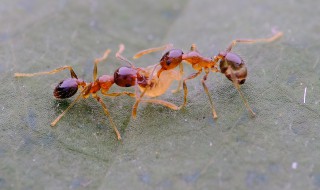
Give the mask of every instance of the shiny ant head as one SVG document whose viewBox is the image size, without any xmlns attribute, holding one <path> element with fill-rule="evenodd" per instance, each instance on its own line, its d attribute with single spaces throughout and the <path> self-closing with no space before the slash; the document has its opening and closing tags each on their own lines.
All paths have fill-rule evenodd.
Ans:
<svg viewBox="0 0 320 190">
<path fill-rule="evenodd" d="M 115 82 L 118 86 L 125 87 L 130 87 L 135 85 L 136 83 L 137 74 L 137 70 L 133 68 L 126 66 L 122 66 L 124 67 L 121 67 L 114 72 L 114 84 Z"/>
<path fill-rule="evenodd" d="M 240 56 L 234 53 L 230 52 L 221 52 L 218 54 L 218 58 L 220 58 L 220 65 L 219 65 L 221 73 L 225 74 L 225 75 L 229 80 L 233 81 L 232 78 L 233 75 L 237 83 L 241 85 L 242 84 L 245 82 L 247 75 L 247 69 L 244 62 Z"/>
<path fill-rule="evenodd" d="M 69 78 L 60 82 L 55 88 L 53 93 L 55 97 L 59 99 L 63 99 L 71 97 L 77 92 L 78 88 L 78 79 L 74 78 Z"/>
<path fill-rule="evenodd" d="M 170 50 L 163 55 L 160 61 L 161 68 L 158 72 L 158 78 L 163 70 L 169 70 L 174 68 L 178 66 L 182 61 L 182 57 L 183 53 L 182 50 L 178 49 L 174 49 Z"/>
</svg>

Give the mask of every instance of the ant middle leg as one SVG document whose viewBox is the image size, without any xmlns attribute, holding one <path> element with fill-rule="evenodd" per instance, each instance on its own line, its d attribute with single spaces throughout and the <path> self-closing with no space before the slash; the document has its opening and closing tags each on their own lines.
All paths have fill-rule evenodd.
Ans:
<svg viewBox="0 0 320 190">
<path fill-rule="evenodd" d="M 135 96 L 136 98 L 136 94 L 134 93 L 128 92 L 124 92 L 110 93 L 105 93 L 101 91 L 101 92 L 104 96 L 115 97 L 125 95 L 127 95 L 134 98 Z"/>
<path fill-rule="evenodd" d="M 217 118 L 217 114 L 215 110 L 212 98 L 209 92 L 206 84 L 205 83 L 206 79 L 207 80 L 208 75 L 210 71 L 208 68 L 205 68 L 205 74 L 202 80 L 202 84 L 206 94 L 207 94 L 207 95 L 209 99 L 210 104 L 212 109 L 213 118 L 215 119 Z"/>
<path fill-rule="evenodd" d="M 78 79 L 78 78 L 73 69 L 71 66 L 62 66 L 64 67 L 60 67 L 51 71 L 42 72 L 32 73 L 14 73 L 14 76 L 17 77 L 31 77 L 41 75 L 45 75 L 54 74 L 62 71 L 68 69 L 70 72 L 71 78 L 75 78 Z"/>
<path fill-rule="evenodd" d="M 233 40 L 226 50 L 228 52 L 230 52 L 234 46 L 238 43 L 244 43 L 248 44 L 257 43 L 267 43 L 272 42 L 276 40 L 282 36 L 283 34 L 283 32 L 276 32 L 274 35 L 268 38 L 252 39 L 239 39 Z"/>
</svg>

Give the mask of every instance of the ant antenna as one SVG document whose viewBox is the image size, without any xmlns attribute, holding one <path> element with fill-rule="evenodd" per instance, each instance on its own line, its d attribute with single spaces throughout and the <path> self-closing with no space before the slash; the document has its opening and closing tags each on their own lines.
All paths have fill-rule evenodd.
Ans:
<svg viewBox="0 0 320 190">
<path fill-rule="evenodd" d="M 116 58 L 117 58 L 127 63 L 133 68 L 135 68 L 134 64 L 130 61 L 121 55 L 125 48 L 124 44 L 120 44 L 119 47 L 119 49 L 117 53 L 116 54 Z"/>
</svg>

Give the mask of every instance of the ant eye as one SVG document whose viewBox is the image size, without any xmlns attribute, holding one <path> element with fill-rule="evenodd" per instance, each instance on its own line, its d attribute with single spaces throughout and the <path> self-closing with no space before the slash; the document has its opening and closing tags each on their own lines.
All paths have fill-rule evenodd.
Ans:
<svg viewBox="0 0 320 190">
<path fill-rule="evenodd" d="M 137 71 L 135 69 L 128 67 L 121 67 L 115 71 L 114 76 L 114 81 L 118 86 L 125 87 L 130 87 L 135 85 L 137 75 Z"/>
<path fill-rule="evenodd" d="M 59 83 L 54 90 L 54 96 L 59 99 L 63 99 L 68 98 L 72 96 L 77 92 L 78 88 L 78 84 L 76 80 L 77 79 L 71 78 L 64 80 Z"/>
<path fill-rule="evenodd" d="M 163 70 L 169 70 L 174 68 L 178 66 L 182 61 L 182 57 L 183 53 L 182 50 L 178 49 L 173 49 L 164 54 L 160 61 L 161 67 L 162 65 Z"/>
</svg>

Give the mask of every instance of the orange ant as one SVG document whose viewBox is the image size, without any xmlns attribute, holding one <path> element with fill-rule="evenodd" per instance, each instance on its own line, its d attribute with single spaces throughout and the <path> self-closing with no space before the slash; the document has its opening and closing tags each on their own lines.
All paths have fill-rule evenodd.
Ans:
<svg viewBox="0 0 320 190">
<path fill-rule="evenodd" d="M 205 74 L 202 79 L 202 84 L 206 94 L 207 94 L 212 110 L 213 118 L 217 118 L 217 114 L 214 107 L 213 101 L 208 91 L 207 85 L 205 83 L 206 80 L 210 71 L 215 72 L 219 72 L 225 75 L 233 84 L 239 93 L 247 109 L 251 114 L 254 118 L 255 114 L 249 105 L 242 92 L 239 85 L 244 84 L 247 76 L 247 69 L 243 60 L 240 56 L 230 51 L 238 43 L 245 43 L 249 44 L 261 42 L 270 42 L 274 41 L 282 36 L 284 34 L 281 32 L 276 32 L 273 36 L 269 38 L 253 39 L 239 39 L 233 40 L 226 50 L 222 51 L 212 58 L 204 57 L 199 53 L 195 44 L 192 44 L 191 48 L 189 52 L 185 53 L 180 49 L 173 49 L 173 45 L 169 44 L 164 46 L 143 50 L 134 55 L 135 59 L 140 57 L 146 54 L 158 51 L 164 50 L 168 50 L 161 58 L 159 63 L 155 66 L 154 70 L 156 70 L 156 67 L 161 66 L 161 68 L 157 70 L 157 75 L 159 78 L 163 71 L 171 70 L 175 68 L 179 65 L 181 76 L 183 73 L 183 67 L 182 62 L 185 61 L 190 64 L 191 64 L 193 69 L 198 72 L 192 74 L 180 81 L 178 88 L 175 92 L 179 91 L 183 80 L 184 98 L 184 102 L 178 109 L 182 108 L 186 105 L 187 101 L 187 96 L 188 92 L 187 88 L 186 81 L 194 78 L 201 74 L 204 69 Z"/>
<path fill-rule="evenodd" d="M 82 98 L 87 99 L 90 95 L 100 103 L 107 117 L 117 136 L 117 140 L 121 140 L 121 136 L 105 104 L 97 93 L 100 91 L 102 95 L 114 97 L 116 96 L 125 95 L 137 98 L 136 102 L 146 102 L 160 104 L 176 110 L 179 108 L 176 105 L 162 100 L 150 99 L 141 99 L 142 95 L 138 100 L 138 91 L 136 87 L 136 93 L 124 92 L 108 93 L 109 89 L 114 83 L 121 87 L 129 87 L 134 86 L 139 87 L 142 92 L 148 96 L 153 97 L 163 94 L 174 80 L 180 80 L 179 73 L 175 71 L 169 71 L 164 73 L 162 77 L 166 77 L 166 80 L 160 80 L 160 78 L 154 77 L 149 83 L 149 77 L 151 73 L 153 66 L 149 67 L 145 69 L 141 68 L 137 68 L 129 61 L 121 55 L 121 54 L 124 49 L 124 45 L 120 44 L 119 50 L 116 54 L 116 57 L 122 59 L 131 65 L 129 66 L 124 66 L 119 68 L 115 71 L 113 76 L 107 75 L 97 76 L 98 69 L 97 68 L 98 64 L 106 59 L 110 53 L 109 49 L 105 51 L 104 55 L 100 58 L 95 59 L 93 73 L 93 82 L 87 83 L 83 79 L 78 78 L 71 66 L 66 66 L 60 67 L 51 71 L 32 73 L 15 73 L 14 77 L 30 77 L 42 75 L 54 74 L 67 69 L 70 71 L 71 78 L 66 79 L 60 82 L 55 88 L 53 94 L 58 99 L 64 99 L 69 98 L 76 94 L 79 87 L 82 88 L 81 92 L 75 99 L 51 124 L 52 128 L 55 125 L 75 103 Z M 133 110 L 133 115 L 136 115 L 136 109 Z"/>
</svg>

